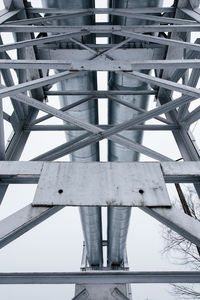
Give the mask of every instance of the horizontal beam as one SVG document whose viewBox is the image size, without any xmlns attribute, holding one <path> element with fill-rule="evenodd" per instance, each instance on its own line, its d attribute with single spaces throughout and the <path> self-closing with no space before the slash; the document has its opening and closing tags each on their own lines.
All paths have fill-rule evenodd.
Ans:
<svg viewBox="0 0 200 300">
<path fill-rule="evenodd" d="M 75 95 L 73 96 L 80 95 L 89 95 L 94 96 L 100 98 L 106 98 L 110 95 L 116 96 L 117 95 L 156 95 L 157 93 L 156 91 L 152 90 L 137 90 L 139 91 L 131 90 L 111 90 L 107 91 L 101 90 L 96 91 L 84 90 L 69 90 L 63 91 L 59 90 L 53 91 L 50 90 L 45 93 L 45 95 L 49 96 L 62 95 Z"/>
<path fill-rule="evenodd" d="M 112 61 L 105 59 L 97 62 L 95 61 L 78 61 L 54 60 L 39 60 L 35 61 L 31 60 L 14 60 L 0 59 L 0 69 L 11 69 L 9 68 L 17 69 L 54 69 L 74 71 L 125 71 L 142 70 L 157 69 L 174 68 L 179 69 L 196 68 L 200 68 L 200 59 L 174 60 L 154 60 L 132 61 L 127 62 L 125 61 Z M 197 44 L 199 52 L 200 50 L 200 45 Z"/>
<path fill-rule="evenodd" d="M 30 182 L 34 183 L 38 181 L 43 167 L 45 162 L 38 161 L 30 162 L 22 162 L 14 161 L 10 162 L 6 161 L 0 161 L 0 177 L 2 181 L 12 177 L 13 183 L 17 183 L 20 178 L 28 178 Z M 200 175 L 200 162 L 190 161 L 192 162 L 160 162 L 161 169 L 163 173 L 164 178 L 167 183 L 195 182 L 199 181 Z M 133 162 L 129 164 L 131 169 L 134 164 L 140 164 L 140 162 L 137 163 Z M 48 162 L 48 164 L 55 164 L 55 162 Z M 68 162 L 63 162 L 59 164 L 68 164 Z M 103 168 L 104 163 L 99 163 Z M 91 162 L 87 164 L 92 164 Z M 117 164 L 116 162 L 112 164 Z"/>
<path fill-rule="evenodd" d="M 111 271 L 107 272 L 101 271 L 91 271 L 89 272 L 79 272 L 51 273 L 47 273 L 43 272 L 39 273 L 0 273 L 0 284 L 105 284 L 140 283 L 200 283 L 200 272 L 189 272 L 185 271 L 175 272 L 144 272 L 116 271 Z"/>
<path fill-rule="evenodd" d="M 69 14 L 78 12 L 82 11 L 85 12 L 89 11 L 94 13 L 95 14 L 108 14 L 111 12 L 118 11 L 126 13 L 146 13 L 144 14 L 158 13 L 175 12 L 175 8 L 173 7 L 159 7 L 139 8 L 133 8 L 135 9 L 130 8 L 126 9 L 120 8 L 121 9 L 111 8 L 100 8 L 80 9 L 75 9 L 47 8 L 34 8 L 30 7 L 32 8 L 25 8 L 32 13 L 39 13 L 58 14 L 65 14 L 69 13 Z"/>
<path fill-rule="evenodd" d="M 44 163 L 42 162 L 32 162 L 26 161 L 28 162 L 12 161 L 0 161 L 0 175 L 28 175 L 35 176 L 39 177 L 39 176 L 41 173 L 43 166 Z"/>
<path fill-rule="evenodd" d="M 138 26 L 136 25 L 131 26 L 109 25 L 95 25 L 73 26 L 49 26 L 51 25 L 45 26 L 19 25 L 0 25 L 0 32 L 24 32 L 22 33 L 29 32 L 40 32 L 63 33 L 70 33 L 77 30 L 77 32 L 81 30 L 86 30 L 91 32 L 89 33 L 97 33 L 95 34 L 101 33 L 105 34 L 114 33 L 114 31 L 127 31 L 142 33 L 157 32 L 200 32 L 200 24 L 195 24 L 191 25 L 187 24 L 188 25 L 142 25 Z"/>
<path fill-rule="evenodd" d="M 180 182 L 193 182 L 200 179 L 200 162 L 189 161 L 191 162 L 189 162 L 161 162 L 161 168 L 163 172 L 164 177 L 166 182 L 175 182 L 173 183 Z"/>
<path fill-rule="evenodd" d="M 76 38 L 76 42 L 75 42 L 75 38 L 70 38 L 71 42 L 78 44 L 82 47 L 78 48 L 70 49 L 66 49 L 66 50 L 68 53 L 74 51 L 76 51 L 76 53 L 81 53 L 79 52 L 84 50 L 79 48 L 82 48 L 89 51 L 87 53 L 91 52 L 92 53 L 91 49 L 95 49 L 93 53 L 97 51 L 102 52 L 110 49 L 117 45 L 118 44 L 109 43 L 111 44 L 107 44 L 99 43 L 101 44 L 89 43 L 85 44 L 78 42 L 78 40 Z M 149 49 L 153 50 L 158 49 L 158 48 L 163 50 L 163 53 L 167 46 L 153 43 L 143 44 L 143 48 L 140 48 L 140 55 L 142 51 L 142 50 L 146 50 Z M 52 49 L 52 48 L 57 51 L 64 53 L 63 49 L 59 49 L 61 48 L 56 44 L 58 43 L 48 43 L 48 45 L 44 45 L 39 47 L 39 50 L 41 51 L 48 51 L 48 49 Z M 138 51 L 137 50 L 137 48 L 134 48 L 132 47 L 135 41 L 133 40 L 135 39 L 130 38 L 131 42 L 127 42 L 128 45 L 127 46 L 124 39 L 123 43 L 124 47 L 120 46 L 120 50 L 125 50 L 128 52 Z M 86 48 L 86 47 L 90 48 L 90 50 Z M 187 58 L 187 57 L 188 56 L 184 57 Z M 84 48 L 83 46 L 84 44 Z"/>
<path fill-rule="evenodd" d="M 63 208 L 63 206 L 41 207 L 33 207 L 30 205 L 27 206 L 4 219 L 0 223 L 0 248 L 5 246 L 23 234 Z M 191 242 L 199 246 L 200 244 L 200 222 L 197 220 L 185 214 L 178 209 L 173 207 L 169 208 L 153 208 L 145 207 L 141 209 L 155 218 L 175 231 L 180 234 Z M 16 172 L 15 167 L 20 166 L 17 173 L 18 176 L 24 174 L 28 175 L 29 180 L 31 177 L 30 172 L 34 173 L 34 181 L 41 171 L 44 164 L 40 162 L 2 162 L 0 172 L 3 173 L 9 173 L 13 177 L 14 173 Z M 200 163 L 190 162 L 188 163 L 162 163 L 162 168 L 167 172 L 169 177 L 173 174 L 174 178 L 177 171 L 179 175 L 187 170 L 187 173 L 182 174 L 182 176 L 189 176 L 188 174 L 193 175 L 197 173 L 199 174 L 199 167 Z M 131 170 L 131 165 L 135 171 L 136 165 L 141 166 L 141 163 L 129 163 Z M 107 203 L 107 206 L 116 205 L 115 203 Z M 106 164 L 99 163 L 102 168 Z M 51 163 L 48 165 L 55 165 L 55 163 Z M 148 166 L 149 162 L 144 165 Z M 82 166 L 86 164 L 83 163 Z M 100 202 L 102 206 L 101 200 Z"/>
<path fill-rule="evenodd" d="M 57 20 L 61 20 L 67 18 L 73 17 L 73 18 L 77 17 L 81 17 L 93 14 L 99 14 L 103 11 L 108 14 L 111 15 L 120 16 L 124 17 L 150 21 L 154 22 L 158 22 L 162 24 L 191 24 L 196 23 L 194 20 L 182 19 L 168 17 L 162 16 L 157 16 L 148 14 L 141 13 L 139 14 L 132 11 L 125 11 L 118 9 L 99 9 L 95 10 L 91 9 L 81 9 L 83 10 L 78 10 L 73 12 L 69 12 L 66 14 L 52 14 L 47 16 L 34 18 L 24 19 L 7 22 L 5 23 L 8 24 L 12 25 L 14 24 L 19 25 L 24 24 L 22 25 L 29 24 L 44 24 L 48 22 L 48 21 Z"/>
<path fill-rule="evenodd" d="M 24 126 L 23 129 L 25 131 L 83 131 L 83 129 L 79 127 L 64 125 L 37 125 L 33 126 Z M 129 131 L 135 130 L 156 131 L 168 131 L 181 129 L 179 125 L 136 125 L 126 129 Z M 95 125 L 99 128 L 105 130 L 109 129 L 113 127 L 112 125 Z"/>
</svg>

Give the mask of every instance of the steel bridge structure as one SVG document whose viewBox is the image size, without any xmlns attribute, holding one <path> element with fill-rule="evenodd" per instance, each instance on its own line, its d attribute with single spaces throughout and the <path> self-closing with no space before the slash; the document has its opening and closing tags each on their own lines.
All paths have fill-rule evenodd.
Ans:
<svg viewBox="0 0 200 300">
<path fill-rule="evenodd" d="M 137 207 L 195 244 L 200 254 L 200 222 L 192 217 L 180 184 L 185 183 L 193 183 L 196 194 L 200 197 L 200 153 L 189 127 L 200 118 L 200 90 L 198 86 L 200 71 L 200 15 L 199 0 L 175 0 L 171 7 L 164 7 L 161 0 L 151 0 L 108 1 L 108 8 L 95 8 L 95 1 L 91 0 L 56 1 L 42 0 L 43 8 L 34 7 L 27 0 L 4 0 L 5 9 L 0 12 L 0 33 L 13 33 L 15 42 L 5 43 L 0 38 L 0 67 L 2 78 L 0 86 L 0 204 L 10 184 L 38 184 L 32 203 L 0 221 L 0 249 L 67 206 L 78 206 L 84 235 L 83 252 L 80 272 L 72 272 L 4 273 L 0 273 L 0 284 L 76 284 L 74 299 L 132 299 L 130 283 L 200 283 L 200 272 L 138 272 L 129 270 L 126 249 L 126 243 L 131 211 L 131 207 Z M 67 142 L 35 157 L 30 161 L 19 161 L 31 131 L 64 131 Z M 180 154 L 182 161 L 177 161 L 169 156 L 142 144 L 143 131 L 171 132 Z M 167 183 L 175 184 L 183 210 L 178 209 L 172 205 L 166 186 Z M 98 99 L 108 100 L 108 123 L 103 125 L 99 123 Z M 98 90 L 97 79 L 97 71 L 108 71 L 108 90 Z M 102 207 L 108 207 L 107 241 L 102 240 Z M 108 139 L 108 162 L 101 162 L 99 154 L 100 141 Z M 4 128 L 7 121 L 12 128 L 13 132 L 6 146 Z M 48 105 L 48 99 L 59 95 L 61 109 Z M 9 98 L 14 111 L 10 115 L 2 109 Z M 150 97 L 155 97 L 156 107 L 150 109 L 148 105 Z M 51 118 L 62 120 L 62 125 L 50 124 Z M 139 161 L 139 154 L 145 155 L 151 161 L 145 162 Z M 107 21 L 98 21 L 98 15 L 107 15 Z M 97 38 L 106 38 L 107 42 L 103 44 L 96 43 Z M 71 161 L 56 161 L 70 154 Z M 17 59 L 12 59 L 9 50 L 15 51 Z M 103 248 L 107 248 L 106 267 Z M 37 116 L 41 110 L 44 114 Z"/>
</svg>

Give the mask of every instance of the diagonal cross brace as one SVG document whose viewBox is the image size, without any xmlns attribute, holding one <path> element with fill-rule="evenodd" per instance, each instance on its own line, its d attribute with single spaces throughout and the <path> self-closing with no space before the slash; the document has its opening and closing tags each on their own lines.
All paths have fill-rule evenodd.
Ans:
<svg viewBox="0 0 200 300">
<path fill-rule="evenodd" d="M 45 207 L 34 207 L 33 208 L 31 204 L 29 204 L 6 218 L 0 221 L 0 248 L 2 248 L 25 233 L 33 228 L 63 208 L 62 206 L 58 207 L 59 206 Z"/>
<path fill-rule="evenodd" d="M 38 101 L 23 94 L 13 96 L 13 99 L 17 100 L 21 102 L 32 106 L 43 111 L 51 114 L 59 118 L 76 126 L 79 126 L 84 129 L 93 133 L 90 137 L 79 143 L 79 147 L 84 147 L 94 142 L 97 142 L 105 138 L 108 138 L 117 143 L 127 146 L 127 140 L 123 137 L 119 135 L 115 135 L 120 131 L 125 130 L 132 126 L 145 121 L 165 112 L 169 111 L 179 106 L 196 99 L 191 99 L 191 97 L 184 96 L 171 102 L 154 109 L 148 112 L 143 113 L 132 119 L 115 126 L 112 128 L 104 131 L 96 126 L 79 120 L 65 113 Z M 169 160 L 169 158 L 163 156 L 163 160 Z M 131 146 L 131 141 L 129 141 L 129 149 Z M 133 149 L 135 151 L 135 143 Z M 0 85 L 1 89 L 4 86 Z"/>
</svg>

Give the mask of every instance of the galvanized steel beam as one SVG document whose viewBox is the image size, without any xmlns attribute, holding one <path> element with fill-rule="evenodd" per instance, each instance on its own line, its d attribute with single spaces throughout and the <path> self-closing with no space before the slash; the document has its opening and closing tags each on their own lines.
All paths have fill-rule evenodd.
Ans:
<svg viewBox="0 0 200 300">
<path fill-rule="evenodd" d="M 161 32 L 200 32 L 200 24 L 184 25 L 151 25 L 131 26 L 109 25 L 94 25 L 72 26 L 49 26 L 51 25 L 46 26 L 42 26 L 20 25 L 8 25 L 4 24 L 0 26 L 0 32 L 30 32 L 28 33 L 35 32 L 40 32 L 63 33 L 70 33 L 74 30 L 78 32 L 82 30 L 90 31 L 90 33 L 103 34 L 112 34 L 123 33 L 123 31 L 127 31 L 127 35 L 130 32 L 138 33 Z"/>
<path fill-rule="evenodd" d="M 56 206 L 48 207 L 33 207 L 29 204 L 6 218 L 0 221 L 0 248 L 4 247 L 8 244 L 36 226 L 63 208 L 61 207 Z"/>
<path fill-rule="evenodd" d="M 79 127 L 64 125 L 30 125 L 26 126 L 26 125 L 22 127 L 24 131 L 81 131 L 85 130 Z M 173 125 L 137 125 L 130 127 L 127 129 L 128 131 L 132 130 L 156 131 L 167 131 L 176 130 L 180 129 L 180 125 L 176 125 L 171 124 Z M 113 127 L 113 125 L 97 125 L 99 124 L 95 125 L 100 129 L 105 130 L 109 129 Z"/>
<path fill-rule="evenodd" d="M 156 43 L 163 45 L 179 47 L 181 48 L 194 50 L 196 51 L 200 51 L 200 45 L 182 41 L 177 40 L 169 39 L 147 35 L 133 32 L 130 30 L 129 32 L 127 28 L 126 30 L 118 31 L 113 31 L 112 33 L 116 35 L 122 36 L 131 37 L 137 40 Z"/>
<path fill-rule="evenodd" d="M 0 52 L 8 51 L 10 50 L 23 48 L 25 47 L 36 46 L 52 42 L 55 42 L 62 41 L 70 39 L 70 37 L 79 36 L 83 36 L 89 33 L 90 32 L 85 31 L 81 31 L 79 32 L 73 32 L 66 34 L 58 34 L 53 36 L 27 40 L 17 42 L 4 45 L 0 45 Z"/>
<path fill-rule="evenodd" d="M 122 8 L 118 9 L 114 8 L 96 8 L 82 9 L 78 9 L 50 8 L 38 8 L 30 7 L 26 10 L 35 13 L 40 13 L 59 14 L 67 14 L 83 12 L 87 12 L 89 11 L 95 14 L 109 14 L 113 12 L 133 13 L 136 14 L 136 13 L 141 14 L 146 13 L 144 14 L 165 13 L 171 13 L 175 12 L 175 8 L 173 7 L 163 7 L 135 8 L 134 9 L 130 8 L 126 9 Z"/>
<path fill-rule="evenodd" d="M 125 71 L 141 70 L 160 69 L 170 68 L 182 69 L 189 68 L 200 69 L 200 59 L 174 60 L 163 60 L 129 61 L 129 62 L 117 60 L 118 61 L 111 61 L 107 59 L 103 60 L 101 59 L 97 64 L 97 61 L 79 61 L 51 60 L 39 60 L 35 61 L 22 59 L 24 60 L 12 60 L 0 59 L 0 65 L 2 69 L 48 69 L 54 69 L 74 71 L 120 71 L 118 70 Z M 200 52 L 200 45 L 198 45 L 199 49 Z"/>
<path fill-rule="evenodd" d="M 29 183 L 36 183 L 39 178 L 45 162 L 37 161 L 32 162 L 28 161 L 27 162 L 17 161 L 0 161 L 0 174 L 2 182 L 6 182 L 7 179 L 12 178 L 12 183 L 17 183 L 19 178 L 23 179 L 19 182 L 22 183 L 24 179 L 26 184 L 25 178 L 30 179 Z M 191 162 L 184 161 L 186 162 L 160 162 L 161 169 L 166 183 L 190 183 L 194 181 L 198 181 L 200 177 L 200 162 L 190 161 Z M 141 164 L 138 162 L 129 162 L 130 168 L 135 164 Z M 68 162 L 60 162 L 60 164 L 68 164 Z M 106 163 L 100 163 L 99 161 L 98 165 L 99 163 L 103 167 Z M 48 162 L 48 164 L 55 164 L 55 162 Z M 111 164 L 117 164 L 115 161 Z M 149 162 L 142 164 L 149 164 Z"/>
<path fill-rule="evenodd" d="M 147 272 L 113 271 L 106 272 L 104 271 L 92 271 L 88 272 L 83 272 L 47 273 L 43 272 L 37 273 L 0 273 L 0 284 L 75 284 L 104 284 L 137 283 L 177 283 L 199 283 L 200 279 L 200 272 L 196 271 L 191 272 L 187 271 L 159 272 Z"/>
<path fill-rule="evenodd" d="M 145 20 L 149 21 L 158 22 L 161 24 L 168 24 L 168 23 L 180 25 L 179 24 L 194 24 L 197 23 L 193 20 L 184 19 L 172 18 L 162 16 L 158 16 L 148 15 L 141 13 L 140 14 L 132 12 L 131 11 L 127 12 L 121 11 L 121 9 L 109 9 L 105 10 L 104 8 L 104 13 L 108 13 L 109 15 L 122 16 L 129 18 L 132 18 L 141 20 Z M 14 25 L 14 24 L 18 25 L 23 24 L 23 25 L 28 24 L 43 24 L 48 23 L 48 21 L 56 20 L 60 20 L 72 17 L 81 17 L 94 14 L 97 10 L 84 9 L 86 10 L 82 10 L 74 12 L 70 12 L 66 14 L 65 13 L 52 15 L 43 17 L 31 18 L 27 19 L 23 19 L 15 21 L 6 22 L 6 25 L 11 24 L 9 25 Z M 99 10 L 98 13 L 100 13 Z"/>
<path fill-rule="evenodd" d="M 2 90 L 0 90 L 0 97 L 4 97 L 16 95 L 18 93 L 23 92 L 29 90 L 35 89 L 39 87 L 42 87 L 46 85 L 53 84 L 59 81 L 65 80 L 67 78 L 73 77 L 77 75 L 76 73 L 70 73 L 69 71 L 65 71 L 67 72 L 64 72 L 50 76 L 46 76 L 41 78 L 29 81 L 25 83 L 17 84 L 19 85 L 14 85 L 8 88 L 3 88 L 2 84 L 1 86 Z"/>
<path fill-rule="evenodd" d="M 70 90 L 64 91 L 60 90 L 52 91 L 51 90 L 44 93 L 48 96 L 71 95 L 77 96 L 75 95 L 84 95 L 93 96 L 99 98 L 106 98 L 110 96 L 110 95 L 114 96 L 121 95 L 156 95 L 157 93 L 156 91 L 152 90 L 148 89 L 150 90 L 138 90 L 140 91 L 132 90 L 111 90 L 107 91 L 101 90 L 93 91 L 87 90 L 89 91 L 83 90 L 77 90 L 79 91 L 74 90 Z"/>
</svg>

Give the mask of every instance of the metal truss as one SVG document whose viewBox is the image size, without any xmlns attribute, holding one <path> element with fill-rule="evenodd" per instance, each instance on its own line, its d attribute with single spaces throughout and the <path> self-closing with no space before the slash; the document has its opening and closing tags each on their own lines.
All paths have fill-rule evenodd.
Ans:
<svg viewBox="0 0 200 300">
<path fill-rule="evenodd" d="M 0 85 L 0 125 L 0 204 L 10 183 L 38 183 L 38 191 L 43 172 L 47 166 L 53 169 L 48 173 L 54 176 L 56 163 L 44 162 L 57 159 L 105 139 L 109 140 L 135 152 L 143 154 L 153 159 L 160 172 L 154 171 L 164 182 L 177 184 L 185 182 L 193 183 L 197 193 L 200 197 L 200 161 L 200 152 L 190 131 L 190 125 L 200 119 L 200 105 L 191 111 L 191 103 L 200 98 L 200 91 L 197 85 L 200 73 L 200 40 L 196 39 L 194 43 L 191 42 L 191 33 L 200 32 L 200 13 L 198 1 L 192 0 L 175 1 L 173 7 L 165 7 L 126 9 L 81 9 L 33 8 L 23 1 L 5 0 L 5 9 L 0 12 L 0 33 L 12 32 L 16 41 L 5 45 L 0 39 L 0 67 L 3 80 Z M 87 284 L 170 283 L 199 283 L 200 277 L 199 272 L 155 272 L 105 271 L 99 270 L 73 273 L 20 273 L 0 274 L 0 284 L 59 284 L 66 283 Z M 4 219 L 0 223 L 0 248 L 5 246 L 67 205 L 80 206 L 102 206 L 98 198 L 92 202 L 88 202 L 89 197 L 86 189 L 82 204 L 73 197 L 71 202 L 56 202 L 42 203 L 40 192 L 36 201 Z M 170 202 L 164 203 L 159 199 L 155 206 L 142 200 L 144 191 L 141 187 L 138 203 L 129 202 L 123 203 L 117 196 L 114 202 L 103 202 L 103 206 L 138 206 L 142 210 L 177 232 L 200 248 L 200 222 L 183 212 L 171 206 Z M 51 90 L 52 86 L 64 80 L 80 76 L 93 71 L 111 71 L 148 84 L 148 89 L 138 90 L 78 90 Z M 81 120 L 69 114 L 70 109 L 79 107 L 83 103 L 92 102 L 105 98 L 131 110 L 137 111 L 135 117 L 115 125 L 92 124 Z M 67 142 L 32 159 L 32 162 L 18 162 L 31 131 L 80 131 L 80 135 Z M 184 162 L 176 162 L 176 158 L 172 158 L 121 135 L 123 131 L 171 131 Z M 52 26 L 50 21 L 97 14 L 105 14 L 150 21 L 152 25 L 128 26 L 113 25 L 108 22 L 81 26 Z M 159 105 L 154 109 L 146 110 L 119 98 L 118 95 L 153 95 Z M 81 99 L 59 109 L 47 104 L 46 99 L 57 95 L 83 96 Z M 118 44 L 100 44 L 84 43 L 83 38 L 92 34 L 98 37 L 106 37 L 117 36 L 121 38 Z M 14 131 L 6 147 L 4 141 L 4 122 L 9 122 Z M 2 102 L 6 104 L 6 97 L 10 98 L 13 108 L 13 115 L 8 115 L 3 109 Z M 54 117 L 66 122 L 62 125 L 48 125 L 41 123 Z M 112 294 L 116 299 L 128 299 L 118 287 L 114 287 Z M 83 290 L 73 299 L 88 299 L 87 288 Z M 13 60 L 9 55 L 8 50 L 17 50 L 17 59 Z M 111 176 L 111 172 L 106 169 L 108 165 L 96 164 Z M 85 171 L 87 180 L 92 180 L 93 173 Z M 73 43 L 74 49 L 61 47 L 67 43 Z M 112 195 L 115 185 L 111 184 L 107 188 Z M 50 76 L 49 70 L 62 70 Z M 37 118 L 38 111 L 45 112 L 44 116 Z M 154 124 L 145 124 L 149 120 L 159 121 Z M 64 191 L 55 184 L 51 186 L 59 191 Z M 100 182 L 101 178 L 96 171 L 96 181 Z M 128 171 L 121 166 L 121 174 Z M 73 53 L 85 59 L 76 59 Z M 120 180 L 115 178 L 114 183 L 120 184 Z M 149 74 L 140 70 L 152 70 Z M 67 163 L 59 163 L 66 169 Z M 134 163 L 129 163 L 128 167 L 132 169 Z M 45 177 L 52 182 L 46 173 Z M 180 93 L 175 98 L 175 92 Z M 72 182 L 77 179 L 72 176 Z M 17 76 L 18 82 L 13 78 Z M 85 163 L 89 169 L 89 163 Z"/>
<path fill-rule="evenodd" d="M 175 162 L 164 162 L 160 165 L 157 163 L 144 163 L 141 170 L 141 163 L 124 163 L 119 165 L 116 163 L 110 163 L 109 169 L 106 163 L 103 164 L 99 163 L 90 163 L 90 168 L 93 167 L 93 172 L 83 163 L 75 163 L 75 167 L 78 177 L 72 176 L 75 185 L 77 180 L 80 184 L 85 184 L 84 181 L 89 181 L 96 176 L 95 181 L 100 182 L 102 178 L 99 170 L 103 168 L 103 174 L 107 173 L 107 178 L 112 177 L 112 170 L 117 167 L 120 175 L 128 169 L 136 170 L 135 175 L 137 177 L 141 176 L 140 171 L 144 173 L 153 166 L 161 168 L 162 172 L 154 175 L 159 175 L 158 184 L 152 174 L 148 172 L 148 177 L 144 177 L 144 181 L 149 180 L 145 187 L 142 181 L 140 189 L 136 188 L 135 191 L 139 196 L 137 204 L 132 202 L 129 198 L 123 203 L 119 195 L 114 202 L 107 200 L 108 196 L 106 196 L 107 190 L 102 195 L 102 189 L 97 190 L 98 198 L 91 202 L 90 188 L 96 188 L 93 184 L 87 187 L 82 195 L 80 195 L 81 191 L 77 190 L 73 195 L 73 189 L 70 198 L 65 196 L 66 190 L 71 187 L 66 187 L 62 181 L 63 175 L 60 170 L 63 166 L 65 170 L 72 167 L 70 163 L 22 162 L 0 162 L 0 177 L 2 185 L 14 183 L 21 184 L 39 183 L 33 203 L 27 206 L 10 216 L 0 222 L 0 247 L 3 247 L 53 214 L 65 206 L 92 206 L 99 205 L 100 193 L 103 202 L 106 198 L 107 203 L 102 203 L 103 206 L 135 206 L 139 207 L 145 212 L 171 228 L 198 246 L 200 246 L 200 225 L 198 221 L 180 211 L 166 202 L 163 203 L 161 198 L 166 196 L 161 179 L 162 175 L 165 183 L 198 183 L 200 178 L 199 163 L 193 162 L 187 162 L 183 163 Z M 161 193 L 162 197 L 158 197 L 157 202 L 153 204 L 145 204 L 145 193 L 147 193 L 147 202 L 150 184 L 153 184 L 152 189 L 161 189 Z M 118 185 L 119 189 L 123 188 L 123 183 L 120 188 L 120 178 L 115 177 L 112 185 L 105 188 L 110 188 L 109 197 L 112 198 L 115 191 L 113 187 Z M 42 202 L 42 196 L 40 187 L 45 187 L 44 179 L 52 185 L 45 189 L 45 198 L 47 202 Z M 51 177 L 54 177 L 58 166 L 60 175 L 56 177 L 56 182 L 52 183 Z M 124 186 L 124 193 L 128 193 L 130 187 Z M 63 203 L 61 197 L 62 193 L 67 201 Z M 86 176 L 81 176 L 81 168 Z M 60 198 L 57 202 L 56 194 Z M 50 188 L 49 197 L 47 194 Z M 156 172 L 154 168 L 151 171 Z"/>
</svg>

